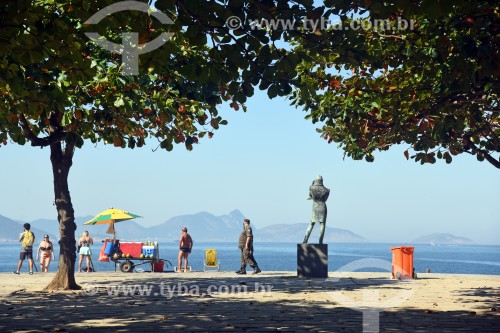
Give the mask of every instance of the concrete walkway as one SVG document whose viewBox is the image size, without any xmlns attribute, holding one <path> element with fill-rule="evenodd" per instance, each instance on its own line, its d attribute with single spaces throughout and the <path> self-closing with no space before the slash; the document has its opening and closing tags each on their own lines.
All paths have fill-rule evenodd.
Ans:
<svg viewBox="0 0 500 333">
<path fill-rule="evenodd" d="M 10 273 L 0 273 L 0 332 L 143 332 L 174 331 L 193 332 L 265 332 L 272 331 L 295 332 L 435 332 L 497 332 L 500 326 L 500 276 L 480 275 L 420 274 L 419 279 L 410 281 L 392 281 L 389 273 L 330 273 L 330 278 L 317 280 L 297 279 L 295 272 L 266 272 L 256 275 L 239 276 L 231 272 L 146 273 L 97 272 L 93 273 L 76 273 L 77 282 L 85 288 L 81 291 L 46 292 L 42 291 L 52 278 L 54 273 L 16 276 Z"/>
</svg>

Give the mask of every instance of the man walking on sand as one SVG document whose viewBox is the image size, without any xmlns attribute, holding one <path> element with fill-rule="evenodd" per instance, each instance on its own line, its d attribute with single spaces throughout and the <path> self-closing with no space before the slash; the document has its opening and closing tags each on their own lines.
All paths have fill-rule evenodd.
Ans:
<svg viewBox="0 0 500 333">
<path fill-rule="evenodd" d="M 261 272 L 256 261 L 255 260 L 253 254 L 253 236 L 252 229 L 250 226 L 250 219 L 244 219 L 243 224 L 244 228 L 240 236 L 239 241 L 239 248 L 241 251 L 241 267 L 239 271 L 236 271 L 236 274 L 246 274 L 246 268 L 247 262 L 254 271 L 252 274 L 257 274 Z"/>
<path fill-rule="evenodd" d="M 24 226 L 24 232 L 21 233 L 18 238 L 18 241 L 22 243 L 19 261 L 18 263 L 17 270 L 12 273 L 19 275 L 24 259 L 28 258 L 29 268 L 29 274 L 32 275 L 33 273 L 33 264 L 34 264 L 32 255 L 33 251 L 33 246 L 35 239 L 34 233 L 30 231 L 30 224 L 25 222 Z"/>
</svg>

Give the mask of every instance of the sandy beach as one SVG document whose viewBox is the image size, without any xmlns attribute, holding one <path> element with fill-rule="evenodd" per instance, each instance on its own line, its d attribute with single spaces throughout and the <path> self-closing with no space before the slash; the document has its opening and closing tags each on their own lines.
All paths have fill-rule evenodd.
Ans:
<svg viewBox="0 0 500 333">
<path fill-rule="evenodd" d="M 295 272 L 266 272 L 256 275 L 237 276 L 234 272 L 142 273 L 101 272 L 93 273 L 76 273 L 77 282 L 84 288 L 80 291 L 43 292 L 43 290 L 55 273 L 29 275 L 24 271 L 19 276 L 0 272 L 0 332 L 77 332 L 90 330 L 94 332 L 151 332 L 155 331 L 216 332 L 226 331 L 241 332 L 281 331 L 288 332 L 373 332 L 379 328 L 380 332 L 496 332 L 500 326 L 500 276 L 480 275 L 420 274 L 418 279 L 403 281 L 392 280 L 389 273 L 331 272 L 328 279 L 298 279 Z"/>
</svg>

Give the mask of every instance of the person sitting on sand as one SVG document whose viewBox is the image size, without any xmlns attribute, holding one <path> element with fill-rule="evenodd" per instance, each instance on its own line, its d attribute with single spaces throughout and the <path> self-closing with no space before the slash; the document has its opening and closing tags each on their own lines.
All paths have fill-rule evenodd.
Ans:
<svg viewBox="0 0 500 333">
<path fill-rule="evenodd" d="M 78 241 L 78 245 L 80 249 L 79 251 L 80 259 L 79 257 L 78 269 L 79 273 L 81 271 L 81 267 L 82 263 L 84 257 L 86 257 L 87 272 L 91 272 L 90 262 L 92 253 L 90 247 L 93 243 L 93 240 L 89 235 L 88 231 L 84 231 L 81 238 Z"/>
<path fill-rule="evenodd" d="M 55 261 L 54 248 L 52 243 L 49 239 L 49 236 L 46 234 L 40 244 L 38 248 L 36 256 L 36 260 L 38 260 L 40 252 L 41 251 L 42 251 L 40 260 L 40 264 L 41 272 L 48 272 L 48 270 L 51 260 L 51 256 L 53 261 L 54 259 Z"/>
</svg>

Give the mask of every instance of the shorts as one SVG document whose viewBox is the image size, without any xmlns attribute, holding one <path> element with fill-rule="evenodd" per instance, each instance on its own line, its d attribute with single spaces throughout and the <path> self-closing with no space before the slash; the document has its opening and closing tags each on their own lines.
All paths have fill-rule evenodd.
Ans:
<svg viewBox="0 0 500 333">
<path fill-rule="evenodd" d="M 184 253 L 188 253 L 190 252 L 190 248 L 188 247 L 182 247 L 181 246 L 180 251 Z"/>
<path fill-rule="evenodd" d="M 30 252 L 20 252 L 20 260 L 23 260 L 27 258 L 28 259 L 33 260 L 32 251 L 28 251 Z"/>
<path fill-rule="evenodd" d="M 92 254 L 90 247 L 83 247 L 83 245 L 80 249 L 79 254 L 82 255 L 87 256 L 91 256 Z"/>
</svg>

